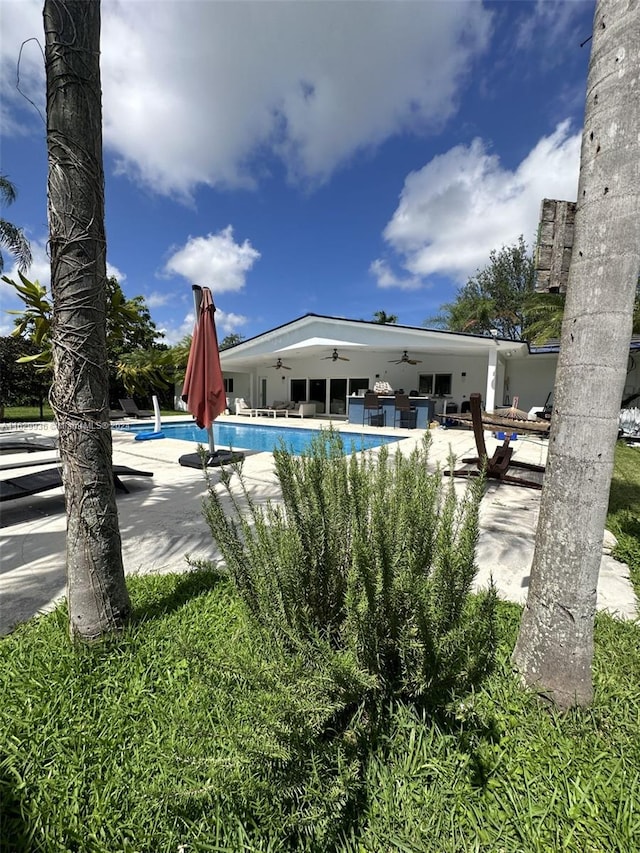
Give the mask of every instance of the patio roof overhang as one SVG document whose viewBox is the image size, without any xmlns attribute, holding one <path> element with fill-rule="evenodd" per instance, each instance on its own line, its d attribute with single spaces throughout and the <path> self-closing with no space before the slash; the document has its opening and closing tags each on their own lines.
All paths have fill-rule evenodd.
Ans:
<svg viewBox="0 0 640 853">
<path fill-rule="evenodd" d="M 381 352 L 400 357 L 406 349 L 412 358 L 421 355 L 439 355 L 483 357 L 488 359 L 491 351 L 496 351 L 502 356 L 527 355 L 528 343 L 498 338 L 414 327 L 358 321 L 315 315 L 305 316 L 221 352 L 222 369 L 226 371 L 249 371 L 267 363 L 270 359 L 286 356 L 287 363 L 310 356 L 330 356 L 333 349 Z"/>
</svg>

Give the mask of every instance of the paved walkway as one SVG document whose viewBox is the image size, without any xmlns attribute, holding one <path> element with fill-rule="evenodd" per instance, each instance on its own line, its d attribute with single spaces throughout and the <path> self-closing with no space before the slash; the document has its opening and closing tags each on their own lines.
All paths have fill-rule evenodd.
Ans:
<svg viewBox="0 0 640 853">
<path fill-rule="evenodd" d="M 193 450 L 193 444 L 171 439 L 136 442 L 131 434 L 115 431 L 114 436 L 114 463 L 154 472 L 153 478 L 127 478 L 128 494 L 117 493 L 124 563 L 127 574 L 180 572 L 188 570 L 187 555 L 194 559 L 216 559 L 217 553 L 201 511 L 206 486 L 201 471 L 179 466 L 177 457 Z M 0 523 L 0 635 L 9 632 L 12 626 L 50 608 L 65 594 L 65 518 L 62 488 L 31 497 L 3 504 Z M 502 598 L 521 603 L 526 600 L 540 492 L 491 482 L 481 505 L 481 533 L 477 555 L 478 566 L 477 587 L 486 586 L 491 573 Z M 598 591 L 598 607 L 616 613 L 622 618 L 636 618 L 638 613 L 627 566 L 616 561 L 604 551 Z M 255 499 L 266 499 L 278 494 L 271 453 L 248 452 L 244 464 L 244 472 Z M 476 453 L 472 432 L 464 430 L 433 429 L 431 460 L 446 465 L 450 449 L 459 458 Z M 513 443 L 516 458 L 544 465 L 546 454 L 546 441 L 536 438 L 523 438 Z M 385 430 L 404 437 L 399 446 L 407 452 L 420 440 L 421 431 Z M 52 460 L 52 451 L 44 451 L 39 455 L 29 453 L 29 462 Z M 305 420 L 295 426 L 306 428 L 318 427 L 319 420 Z M 264 422 L 278 430 L 284 424 L 259 418 L 251 423 Z M 2 455 L 0 467 L 15 460 L 13 456 Z M 358 433 L 363 430 L 340 423 L 341 429 Z M 224 420 L 246 424 L 246 419 L 229 416 Z M 488 438 L 486 447 L 490 453 L 498 442 Z M 214 483 L 219 473 L 212 469 Z M 2 478 L 9 476 L 7 471 L 0 471 Z"/>
</svg>

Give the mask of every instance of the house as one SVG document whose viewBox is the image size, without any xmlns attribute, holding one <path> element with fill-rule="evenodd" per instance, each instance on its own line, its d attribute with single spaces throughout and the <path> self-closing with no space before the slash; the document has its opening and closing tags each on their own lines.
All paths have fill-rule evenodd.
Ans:
<svg viewBox="0 0 640 853">
<path fill-rule="evenodd" d="M 351 320 L 314 314 L 305 315 L 222 351 L 220 357 L 228 398 L 243 397 L 256 407 L 267 407 L 278 401 L 315 401 L 317 413 L 339 419 L 349 417 L 349 401 L 380 382 L 386 382 L 395 390 L 433 397 L 436 414 L 442 414 L 445 404 L 449 411 L 461 410 L 473 391 L 481 392 L 486 410 L 511 405 L 518 397 L 518 408 L 526 411 L 544 404 L 553 388 L 559 349 L 558 341 L 539 347 L 531 346 L 525 341 L 425 328 L 421 326 L 385 325 L 365 320 Z M 622 401 L 640 395 L 640 359 L 635 357 L 640 351 L 640 336 L 631 341 L 628 373 Z"/>
<path fill-rule="evenodd" d="M 449 411 L 460 411 L 472 392 L 481 392 L 486 410 L 511 404 L 518 397 L 518 408 L 525 410 L 544 404 L 553 388 L 558 354 L 558 343 L 536 348 L 523 341 L 471 334 L 310 314 L 298 318 L 222 351 L 220 355 L 228 398 L 243 397 L 256 407 L 270 406 L 276 401 L 314 401 L 317 414 L 348 419 L 350 398 L 361 396 L 378 382 L 386 382 L 396 391 L 434 398 L 436 414 L 442 414 L 445 404 Z M 634 363 L 624 392 L 640 391 L 640 375 Z"/>
</svg>

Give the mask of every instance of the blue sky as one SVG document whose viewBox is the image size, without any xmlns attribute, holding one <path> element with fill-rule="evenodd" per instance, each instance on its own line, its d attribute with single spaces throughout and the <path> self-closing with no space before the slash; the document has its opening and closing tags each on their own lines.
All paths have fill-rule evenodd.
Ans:
<svg viewBox="0 0 640 853">
<path fill-rule="evenodd" d="M 212 287 L 220 337 L 233 332 L 247 338 L 309 312 L 365 320 L 381 309 L 409 325 L 423 325 L 489 257 L 490 251 L 515 242 L 520 234 L 532 243 L 542 197 L 575 200 L 588 62 L 594 5 L 592 0 L 476 2 L 472 0 L 233 0 L 103 0 L 101 55 L 106 216 L 109 271 L 117 275 L 127 296 L 142 294 L 168 343 L 176 342 L 193 328 L 191 283 Z M 35 254 L 30 276 L 48 285 L 45 127 L 36 107 L 44 114 L 42 0 L 0 0 L 1 170 L 18 188 L 18 200 L 2 214 L 27 231 Z M 0 333 L 7 334 L 13 323 L 5 309 L 20 307 L 8 286 L 1 284 Z M 5 252 L 5 274 L 15 274 Z"/>
</svg>

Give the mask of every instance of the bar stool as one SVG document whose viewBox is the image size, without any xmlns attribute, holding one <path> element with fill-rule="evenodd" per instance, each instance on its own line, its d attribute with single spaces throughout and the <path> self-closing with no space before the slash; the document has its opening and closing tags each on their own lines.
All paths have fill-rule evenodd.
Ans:
<svg viewBox="0 0 640 853">
<path fill-rule="evenodd" d="M 409 396 L 405 394 L 396 394 L 395 398 L 394 427 L 398 425 L 402 428 L 412 429 L 416 428 L 417 410 L 411 406 Z"/>
<path fill-rule="evenodd" d="M 385 426 L 385 416 L 384 409 L 377 394 L 373 392 L 366 392 L 364 397 L 363 410 L 363 426 L 366 422 L 371 426 Z"/>
</svg>

